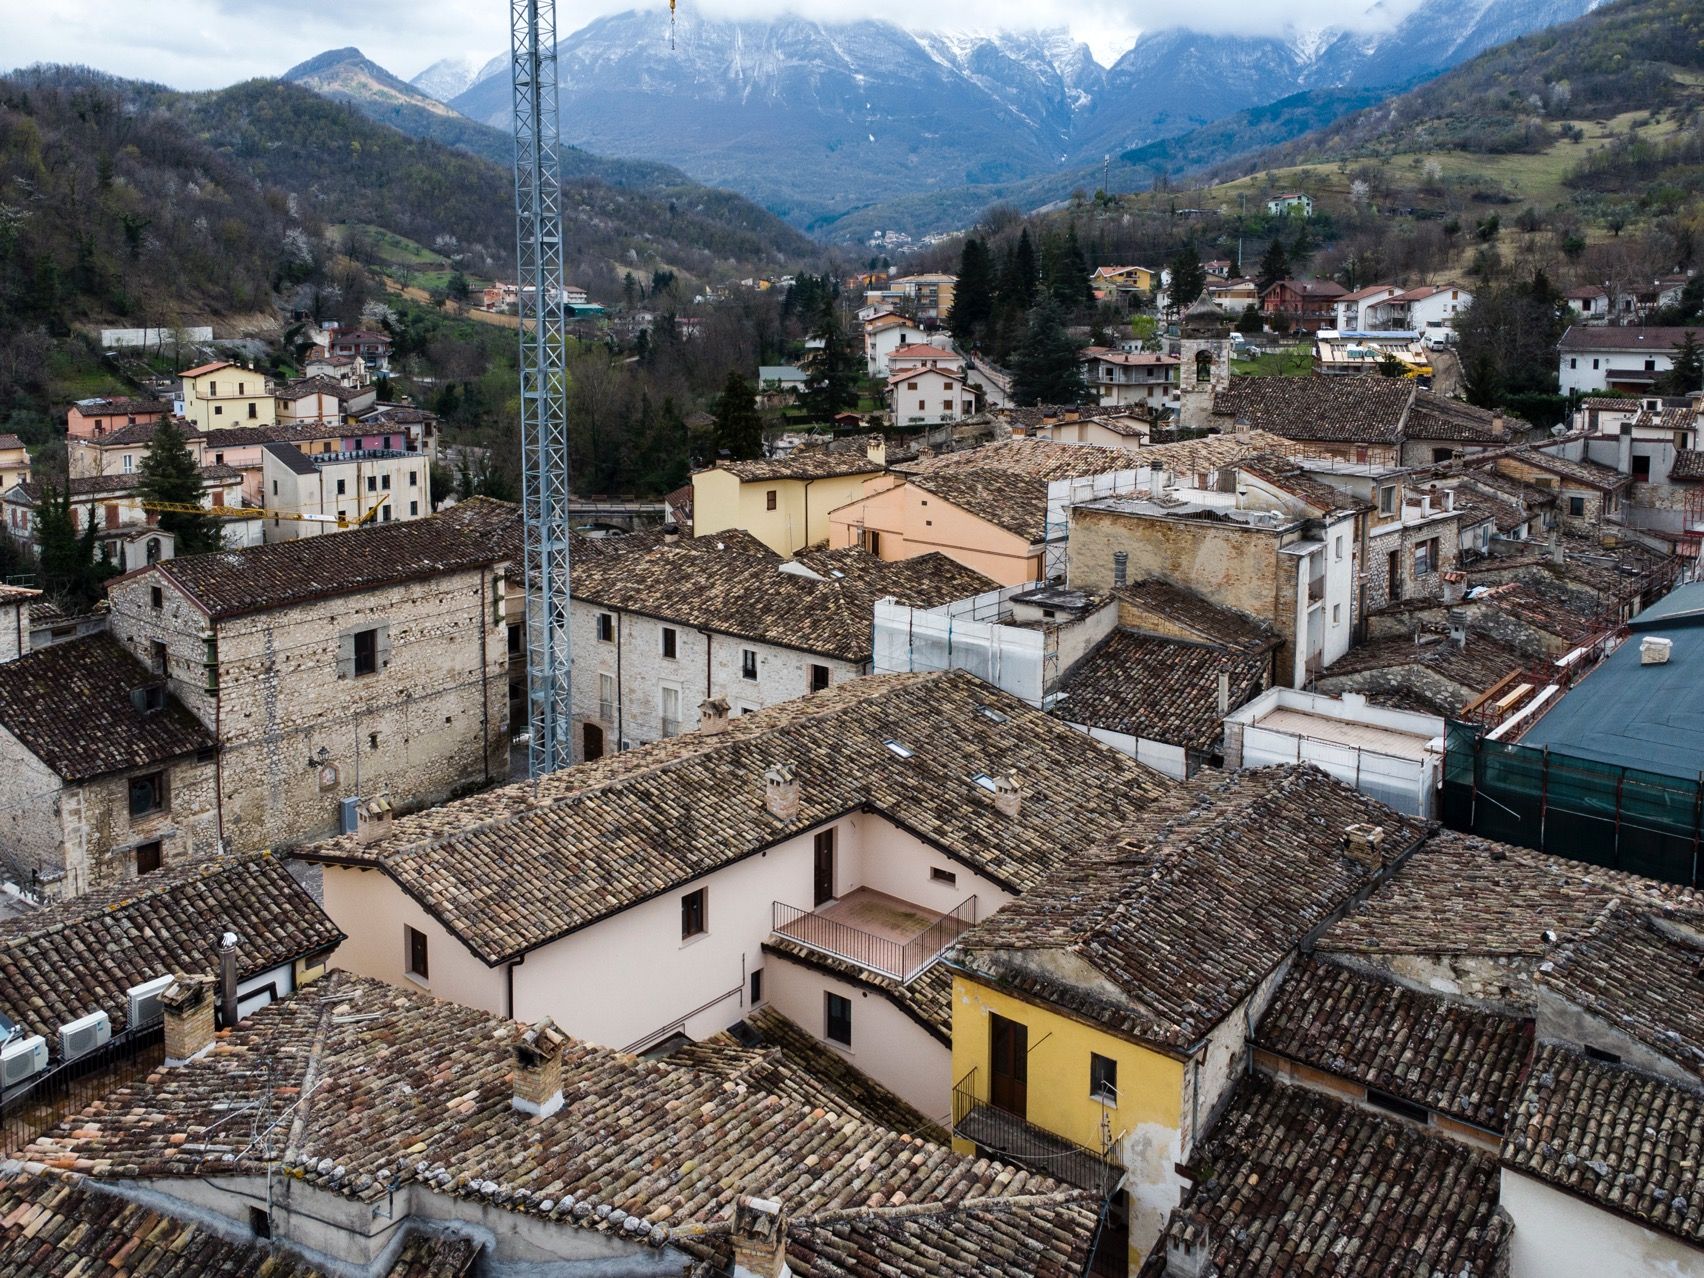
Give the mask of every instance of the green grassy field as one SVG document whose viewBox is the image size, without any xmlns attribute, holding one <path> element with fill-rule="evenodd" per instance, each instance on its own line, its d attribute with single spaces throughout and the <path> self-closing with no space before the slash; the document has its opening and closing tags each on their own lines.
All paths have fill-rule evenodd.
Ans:
<svg viewBox="0 0 1704 1278">
<path fill-rule="evenodd" d="M 1313 370 L 1312 351 L 1309 345 L 1301 345 L 1267 353 L 1253 359 L 1232 359 L 1232 373 L 1268 376 L 1310 376 Z"/>
</svg>

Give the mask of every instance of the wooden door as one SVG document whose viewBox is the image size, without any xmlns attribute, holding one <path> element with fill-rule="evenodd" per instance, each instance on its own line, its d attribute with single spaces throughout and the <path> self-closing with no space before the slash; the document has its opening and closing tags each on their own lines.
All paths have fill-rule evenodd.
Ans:
<svg viewBox="0 0 1704 1278">
<path fill-rule="evenodd" d="M 1027 1025 L 991 1013 L 990 1100 L 993 1106 L 1021 1118 L 1027 1115 Z"/>
<path fill-rule="evenodd" d="M 835 898 L 835 842 L 834 831 L 830 829 L 818 833 L 815 837 L 813 871 L 813 908 L 821 906 Z"/>
</svg>

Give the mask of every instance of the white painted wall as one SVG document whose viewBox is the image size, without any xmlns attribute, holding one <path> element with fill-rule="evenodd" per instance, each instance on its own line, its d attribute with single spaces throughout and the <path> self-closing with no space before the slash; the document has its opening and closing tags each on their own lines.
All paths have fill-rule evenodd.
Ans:
<svg viewBox="0 0 1704 1278">
<path fill-rule="evenodd" d="M 1514 1222 L 1510 1256 L 1510 1278 L 1697 1278 L 1704 1270 L 1704 1251 L 1598 1208 L 1521 1173 L 1502 1168 L 1499 1200 Z"/>
</svg>

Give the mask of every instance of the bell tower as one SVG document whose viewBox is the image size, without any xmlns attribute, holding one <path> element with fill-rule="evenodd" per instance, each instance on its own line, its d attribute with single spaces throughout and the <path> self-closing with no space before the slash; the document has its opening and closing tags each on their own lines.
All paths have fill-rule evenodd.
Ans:
<svg viewBox="0 0 1704 1278">
<path fill-rule="evenodd" d="M 1211 426 L 1213 401 L 1217 392 L 1228 389 L 1230 376 L 1230 322 L 1225 313 L 1204 294 L 1184 314 L 1180 322 L 1179 375 L 1180 425 L 1190 430 Z"/>
</svg>

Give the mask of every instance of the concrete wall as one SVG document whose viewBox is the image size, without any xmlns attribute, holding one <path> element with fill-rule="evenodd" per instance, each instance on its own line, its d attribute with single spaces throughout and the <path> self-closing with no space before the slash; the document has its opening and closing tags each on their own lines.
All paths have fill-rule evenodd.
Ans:
<svg viewBox="0 0 1704 1278">
<path fill-rule="evenodd" d="M 222 621 L 215 627 L 159 573 L 138 573 L 110 586 L 111 632 L 145 662 L 156 639 L 168 644 L 170 689 L 220 738 L 224 831 L 235 850 L 312 841 L 337 832 L 340 800 L 353 795 L 384 795 L 405 811 L 506 776 L 508 763 L 506 644 L 500 580 L 476 568 Z M 342 636 L 374 626 L 388 639 L 389 655 L 375 674 L 343 678 L 339 663 Z M 161 586 L 164 607 L 152 609 L 149 589 Z"/>
<path fill-rule="evenodd" d="M 1660 1234 L 1518 1172 L 1502 1168 L 1499 1201 L 1514 1223 L 1510 1252 L 1510 1278 L 1554 1278 L 1575 1275 L 1597 1278 L 1695 1278 L 1704 1268 L 1704 1251 L 1665 1234 Z"/>
<path fill-rule="evenodd" d="M 31 652 L 31 608 L 27 599 L 13 603 L 0 605 L 0 663 L 14 660 Z"/>
<path fill-rule="evenodd" d="M 375 457 L 361 457 L 315 465 L 313 473 L 299 474 L 270 452 L 262 452 L 260 497 L 265 508 L 285 513 L 309 513 L 358 519 L 383 500 L 374 521 L 391 522 L 423 517 L 432 513 L 428 459 L 422 454 L 412 453 Z M 344 531 L 331 523 L 273 519 L 265 523 L 265 541 L 284 541 Z"/>
<path fill-rule="evenodd" d="M 805 547 L 829 540 L 828 512 L 862 495 L 865 475 L 849 475 L 810 480 L 788 479 L 742 481 L 723 469 L 713 469 L 693 474 L 694 505 L 693 510 L 694 533 L 699 536 L 729 529 L 743 529 L 785 558 Z M 768 509 L 768 493 L 775 492 L 776 509 Z"/>
<path fill-rule="evenodd" d="M 866 529 L 881 534 L 877 551 L 884 560 L 897 560 L 937 551 L 1007 587 L 1036 581 L 1042 577 L 1042 557 L 1033 544 L 1021 536 L 998 527 L 920 488 L 903 484 L 836 508 L 829 518 L 830 544 L 834 549 L 868 543 L 860 534 Z"/>
</svg>

